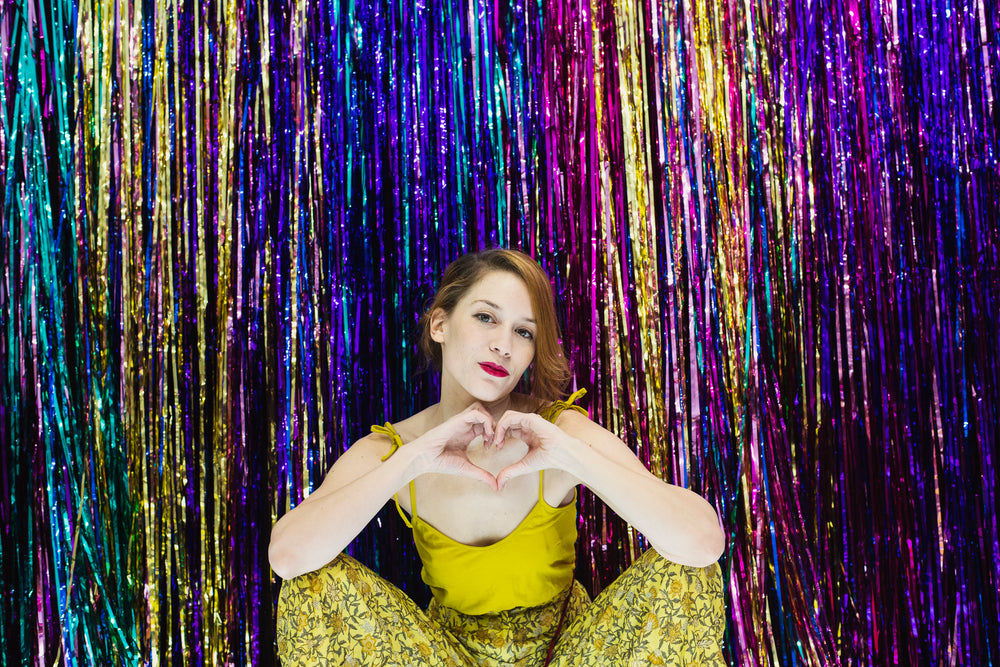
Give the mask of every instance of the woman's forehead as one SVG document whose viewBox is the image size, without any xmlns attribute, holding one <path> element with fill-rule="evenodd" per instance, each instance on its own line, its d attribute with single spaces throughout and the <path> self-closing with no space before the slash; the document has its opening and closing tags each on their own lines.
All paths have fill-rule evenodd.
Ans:
<svg viewBox="0 0 1000 667">
<path fill-rule="evenodd" d="M 470 287 L 463 300 L 469 303 L 483 302 L 491 307 L 504 311 L 510 316 L 519 316 L 525 319 L 534 320 L 534 315 L 529 291 L 524 281 L 516 275 L 505 271 L 491 271 L 483 276 Z"/>
</svg>

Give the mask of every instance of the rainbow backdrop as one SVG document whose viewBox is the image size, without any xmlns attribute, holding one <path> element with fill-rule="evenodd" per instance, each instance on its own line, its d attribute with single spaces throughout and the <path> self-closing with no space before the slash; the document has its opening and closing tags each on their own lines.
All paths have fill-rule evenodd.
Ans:
<svg viewBox="0 0 1000 667">
<path fill-rule="evenodd" d="M 493 245 L 515 245 L 534 255 L 552 276 L 572 365 L 592 416 L 622 436 L 659 475 L 701 492 L 716 505 L 727 527 L 728 659 L 735 665 L 1000 664 L 1000 547 L 997 518 L 1000 424 L 1000 141 L 1000 11 L 997 0 L 754 0 L 437 2 L 235 0 L 231 2 L 0 0 L 0 603 L 2 664 L 272 665 L 276 582 L 265 559 L 270 524 L 319 482 L 328 466 L 373 423 L 399 418 L 434 399 L 436 381 L 414 359 L 414 324 L 444 266 L 461 252 Z M 596 593 L 645 547 L 642 540 L 585 493 L 581 501 L 580 578 Z M 420 597 L 412 543 L 387 511 L 350 550 Z"/>
</svg>

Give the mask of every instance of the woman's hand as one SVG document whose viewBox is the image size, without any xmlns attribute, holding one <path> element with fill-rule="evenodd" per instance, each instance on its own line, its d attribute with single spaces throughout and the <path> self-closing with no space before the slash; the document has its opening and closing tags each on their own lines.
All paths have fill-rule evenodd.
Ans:
<svg viewBox="0 0 1000 667">
<path fill-rule="evenodd" d="M 529 448 L 524 457 L 502 470 L 496 477 L 497 489 L 502 490 L 508 481 L 513 478 L 546 469 L 565 469 L 568 461 L 567 451 L 570 446 L 581 443 L 554 424 L 537 414 L 507 411 L 496 424 L 491 446 L 502 448 L 507 438 L 512 437 L 522 440 Z"/>
<path fill-rule="evenodd" d="M 431 473 L 439 473 L 463 476 L 481 481 L 496 490 L 498 480 L 489 472 L 473 463 L 468 457 L 468 449 L 473 440 L 481 436 L 487 444 L 494 437 L 494 426 L 492 417 L 480 404 L 476 403 L 411 442 L 406 446 L 418 448 L 421 452 L 416 461 L 418 474 Z"/>
</svg>

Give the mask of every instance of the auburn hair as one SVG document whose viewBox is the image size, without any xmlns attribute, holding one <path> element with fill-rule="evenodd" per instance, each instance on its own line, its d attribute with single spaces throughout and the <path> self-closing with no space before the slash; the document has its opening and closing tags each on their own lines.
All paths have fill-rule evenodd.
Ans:
<svg viewBox="0 0 1000 667">
<path fill-rule="evenodd" d="M 519 277 L 527 287 L 536 324 L 535 355 L 529 370 L 529 391 L 531 395 L 546 401 L 556 400 L 565 395 L 565 390 L 570 378 L 570 370 L 564 354 L 551 284 L 547 275 L 531 257 L 519 251 L 500 248 L 494 248 L 461 256 L 446 268 L 432 304 L 421 316 L 419 325 L 420 333 L 419 347 L 421 352 L 438 370 L 442 365 L 442 353 L 440 344 L 432 339 L 430 333 L 430 317 L 438 308 L 450 315 L 465 293 L 486 274 L 493 271 L 506 271 Z"/>
</svg>

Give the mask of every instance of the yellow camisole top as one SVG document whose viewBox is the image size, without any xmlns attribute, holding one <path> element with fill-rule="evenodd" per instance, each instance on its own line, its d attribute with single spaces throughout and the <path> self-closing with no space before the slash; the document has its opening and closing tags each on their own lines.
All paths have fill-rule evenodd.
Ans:
<svg viewBox="0 0 1000 667">
<path fill-rule="evenodd" d="M 439 604 L 469 615 L 487 614 L 515 608 L 537 606 L 549 602 L 571 584 L 575 568 L 576 514 L 575 502 L 559 508 L 550 506 L 542 496 L 544 473 L 540 473 L 538 501 L 512 533 L 492 545 L 470 546 L 450 538 L 419 517 L 413 482 L 409 487 L 413 518 L 409 519 L 396 502 L 401 517 L 412 528 L 415 543 L 423 564 L 421 575 Z M 572 403 L 586 392 L 581 389 L 565 401 L 557 401 L 539 413 L 552 422 L 566 409 L 584 410 Z M 393 436 L 394 450 L 402 441 L 390 425 L 372 429 Z"/>
</svg>

